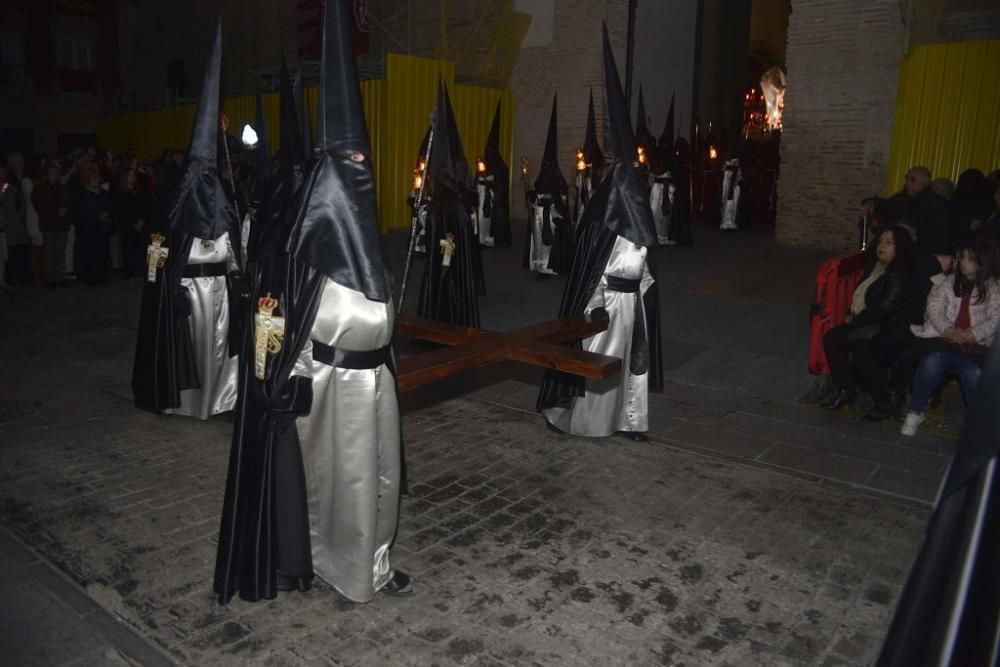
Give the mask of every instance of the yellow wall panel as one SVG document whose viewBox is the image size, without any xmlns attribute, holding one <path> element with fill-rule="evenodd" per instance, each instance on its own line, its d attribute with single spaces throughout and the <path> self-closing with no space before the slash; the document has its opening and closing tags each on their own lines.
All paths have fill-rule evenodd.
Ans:
<svg viewBox="0 0 1000 667">
<path fill-rule="evenodd" d="M 454 63 L 395 54 L 387 54 L 386 79 L 361 82 L 362 96 L 371 143 L 382 230 L 406 228 L 410 225 L 410 212 L 406 202 L 419 147 L 436 104 L 438 79 L 448 85 L 465 152 L 472 169 L 474 159 L 482 153 L 497 100 L 503 99 L 501 115 L 501 150 L 512 169 L 514 100 L 512 91 L 454 84 Z M 134 148 L 140 158 L 147 161 L 157 158 L 164 148 L 187 149 L 197 106 L 188 106 L 109 117 L 100 120 L 98 127 L 98 143 L 117 155 Z M 245 123 L 256 124 L 256 97 L 252 95 L 225 99 L 221 107 L 230 120 L 230 133 L 238 137 Z M 280 148 L 279 96 L 276 92 L 262 95 L 269 148 L 273 154 Z M 314 139 L 316 134 L 318 89 L 308 88 L 303 91 Z"/>
<path fill-rule="evenodd" d="M 887 194 L 900 191 L 908 167 L 922 165 L 930 168 L 934 178 L 943 177 L 955 181 L 961 172 L 972 167 L 987 173 L 1000 167 L 1000 57 L 1000 40 L 925 45 L 917 48 L 901 62 L 893 134 L 886 188 Z"/>
</svg>

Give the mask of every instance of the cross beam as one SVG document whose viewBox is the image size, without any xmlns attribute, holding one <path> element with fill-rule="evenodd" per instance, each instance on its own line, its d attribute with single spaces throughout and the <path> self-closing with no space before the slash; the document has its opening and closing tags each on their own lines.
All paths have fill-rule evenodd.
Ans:
<svg viewBox="0 0 1000 667">
<path fill-rule="evenodd" d="M 502 333 L 470 328 L 417 317 L 397 316 L 394 333 L 452 346 L 429 352 L 401 358 L 397 364 L 399 390 L 405 391 L 443 380 L 457 374 L 491 365 L 503 361 L 514 361 L 582 376 L 591 379 L 604 379 L 619 374 L 622 360 L 614 357 L 564 347 L 564 343 L 588 337 L 607 329 L 608 320 L 607 316 L 590 321 L 581 315 L 544 322 Z"/>
</svg>

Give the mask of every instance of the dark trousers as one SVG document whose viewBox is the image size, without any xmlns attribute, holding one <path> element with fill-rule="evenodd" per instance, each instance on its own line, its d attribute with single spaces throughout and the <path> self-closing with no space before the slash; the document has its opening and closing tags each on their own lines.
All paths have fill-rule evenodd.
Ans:
<svg viewBox="0 0 1000 667">
<path fill-rule="evenodd" d="M 844 324 L 831 328 L 825 335 L 823 339 L 824 349 L 832 380 L 837 388 L 843 390 L 852 390 L 856 388 L 857 382 L 851 367 L 851 353 L 856 343 L 847 338 L 852 330 L 851 325 Z"/>
<path fill-rule="evenodd" d="M 122 251 L 124 268 L 127 277 L 145 277 L 147 271 L 146 262 L 147 245 L 143 235 L 130 227 L 119 232 L 123 243 Z"/>
<path fill-rule="evenodd" d="M 876 405 L 882 406 L 888 403 L 890 397 L 889 390 L 889 380 L 890 370 L 899 357 L 900 349 L 900 342 L 899 337 L 890 335 L 881 332 L 871 339 L 862 341 L 855 346 L 852 361 L 852 367 L 854 374 L 862 385 L 871 395 Z"/>
<path fill-rule="evenodd" d="M 14 245 L 8 245 L 8 259 L 6 269 L 6 281 L 10 283 L 32 283 L 31 247 L 30 243 Z"/>
<path fill-rule="evenodd" d="M 110 259 L 110 233 L 102 231 L 82 231 L 78 229 L 76 240 L 76 273 L 78 280 L 90 284 L 95 284 L 107 281 Z"/>
</svg>

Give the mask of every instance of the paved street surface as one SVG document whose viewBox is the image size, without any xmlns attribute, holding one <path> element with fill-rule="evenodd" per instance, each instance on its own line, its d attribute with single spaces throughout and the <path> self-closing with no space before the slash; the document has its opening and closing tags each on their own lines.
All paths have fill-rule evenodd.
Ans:
<svg viewBox="0 0 1000 667">
<path fill-rule="evenodd" d="M 224 664 L 287 665 L 863 665 L 875 657 L 953 445 L 954 405 L 938 418 L 938 433 L 901 441 L 897 424 L 871 425 L 794 402 L 811 384 L 804 370 L 810 280 L 823 253 L 782 249 L 759 235 L 723 236 L 700 227 L 697 248 L 658 250 L 669 385 L 652 399 L 651 443 L 583 439 L 551 433 L 533 411 L 536 371 L 504 365 L 404 396 L 404 427 L 412 494 L 404 500 L 394 564 L 415 576 L 416 595 L 406 599 L 380 597 L 363 607 L 343 601 L 322 581 L 306 594 L 290 593 L 266 603 L 217 605 L 211 584 L 231 425 L 222 417 L 205 422 L 146 414 L 133 408 L 129 386 L 139 286 L 117 282 L 104 287 L 41 291 L 26 288 L 0 298 L 0 524 L 0 653 L 17 665 Z M 484 327 L 502 330 L 554 317 L 563 279 L 535 281 L 518 267 L 520 248 L 487 252 L 490 294 L 482 301 Z M 389 247 L 397 266 L 403 241 L 394 236 Z M 414 275 L 407 310 L 413 307 L 420 276 Z"/>
</svg>

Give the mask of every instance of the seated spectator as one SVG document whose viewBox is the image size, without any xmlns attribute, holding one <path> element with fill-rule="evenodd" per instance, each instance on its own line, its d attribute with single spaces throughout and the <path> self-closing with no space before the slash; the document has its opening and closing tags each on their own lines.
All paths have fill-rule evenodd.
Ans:
<svg viewBox="0 0 1000 667">
<path fill-rule="evenodd" d="M 931 181 L 931 185 L 930 186 L 933 192 L 943 199 L 948 200 L 952 198 L 955 188 L 955 184 L 950 179 L 944 178 L 938 178 Z"/>
<path fill-rule="evenodd" d="M 947 200 L 940 197 L 930 188 L 931 174 L 927 167 L 915 166 L 907 172 L 903 191 L 887 199 L 875 198 L 866 201 L 862 207 L 862 216 L 874 214 L 878 221 L 880 230 L 899 223 L 907 223 L 918 232 L 920 250 L 935 255 L 950 255 L 948 231 L 949 212 Z"/>
<path fill-rule="evenodd" d="M 992 198 L 993 206 L 992 211 L 982 224 L 977 226 L 973 225 L 972 230 L 975 237 L 979 239 L 989 239 L 996 243 L 1000 243 L 1000 185 L 994 186 Z"/>
<path fill-rule="evenodd" d="M 922 325 L 913 327 L 913 334 L 920 341 L 914 346 L 922 351 L 913 381 L 910 406 L 901 429 L 902 435 L 913 436 L 925 419 L 925 410 L 932 393 L 948 372 L 958 375 L 966 405 L 971 404 L 978 385 L 981 366 L 989 346 L 1000 323 L 1000 283 L 987 276 L 981 264 L 979 251 L 966 243 L 956 254 L 954 272 L 932 290 L 927 302 L 925 320 Z"/>
<path fill-rule="evenodd" d="M 857 396 L 858 376 L 851 360 L 852 352 L 863 344 L 869 347 L 866 363 L 891 353 L 898 345 L 898 340 L 905 333 L 916 271 L 916 249 L 910 233 L 900 226 L 893 226 L 881 232 L 877 241 L 875 262 L 855 291 L 850 308 L 842 325 L 832 328 L 824 337 L 824 348 L 837 394 L 823 406 L 835 410 L 853 403 Z M 873 375 L 864 364 L 860 369 L 867 379 Z"/>
<path fill-rule="evenodd" d="M 982 172 L 977 169 L 968 169 L 960 175 L 950 204 L 949 237 L 952 246 L 957 249 L 960 245 L 969 241 L 974 229 L 979 228 L 991 214 L 994 208 L 991 185 Z"/>
</svg>

